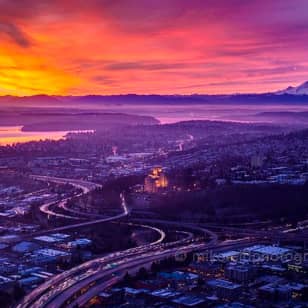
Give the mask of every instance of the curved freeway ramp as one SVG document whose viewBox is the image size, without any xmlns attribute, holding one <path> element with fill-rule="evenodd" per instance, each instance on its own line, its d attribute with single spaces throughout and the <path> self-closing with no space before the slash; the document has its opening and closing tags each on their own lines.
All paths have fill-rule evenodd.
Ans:
<svg viewBox="0 0 308 308">
<path fill-rule="evenodd" d="M 80 221 L 86 219 L 85 216 L 88 218 L 96 218 L 89 221 L 73 224 L 66 226 L 53 229 L 57 232 L 61 232 L 66 230 L 89 226 L 106 222 L 108 222 L 122 218 L 129 214 L 129 210 L 126 204 L 124 196 L 120 194 L 121 202 L 122 213 L 114 216 L 106 217 L 99 217 L 96 215 L 84 215 L 86 214 L 75 210 L 67 208 L 66 204 L 72 197 L 62 199 L 57 202 L 53 202 L 44 204 L 40 206 L 40 211 L 44 213 L 49 216 L 63 218 Z M 78 194 L 73 198 L 80 197 L 98 188 L 102 188 L 102 185 L 95 183 L 81 180 L 64 178 L 46 176 L 36 175 L 31 175 L 32 179 L 60 184 L 69 184 L 73 186 L 82 190 L 82 193 Z M 51 209 L 55 206 L 57 206 L 79 216 L 73 216 L 56 212 Z"/>
<path fill-rule="evenodd" d="M 75 220 L 79 220 L 86 219 L 83 217 L 77 217 L 80 216 L 78 211 L 72 210 L 66 207 L 66 203 L 72 198 L 66 198 L 57 202 L 53 202 L 44 204 L 40 206 L 40 211 L 45 214 L 49 217 L 55 217 L 68 219 Z M 80 197 L 98 188 L 102 188 L 102 185 L 95 183 L 82 180 L 55 177 L 38 175 L 31 175 L 30 177 L 34 179 L 39 181 L 50 182 L 58 184 L 69 184 L 77 188 L 82 190 L 82 193 L 73 197 Z M 55 205 L 60 208 L 62 208 L 69 212 L 70 212 L 79 216 L 73 216 L 55 212 L 52 209 Z"/>
</svg>

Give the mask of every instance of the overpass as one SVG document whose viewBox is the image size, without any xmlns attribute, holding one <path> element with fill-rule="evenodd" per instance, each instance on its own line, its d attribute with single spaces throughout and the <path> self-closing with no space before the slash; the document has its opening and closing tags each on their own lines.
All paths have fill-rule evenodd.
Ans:
<svg viewBox="0 0 308 308">
<path fill-rule="evenodd" d="M 137 259 L 140 264 L 160 260 L 166 257 L 180 252 L 184 252 L 216 244 L 212 241 L 211 244 L 198 243 L 194 243 L 192 238 L 188 233 L 188 237 L 174 242 L 166 243 L 162 243 L 162 232 L 160 239 L 153 243 L 133 248 L 123 251 L 112 253 L 106 256 L 89 261 L 53 277 L 49 280 L 35 289 L 23 299 L 17 307 L 19 308 L 42 307 L 60 307 L 61 304 L 58 306 L 60 300 L 67 301 L 65 293 L 74 294 L 79 290 L 84 287 L 85 283 L 92 282 L 99 278 L 104 278 L 111 270 L 118 269 L 118 265 L 124 268 L 126 263 L 130 266 L 132 261 Z M 137 264 L 133 261 L 133 265 Z"/>
<path fill-rule="evenodd" d="M 252 236 L 256 238 L 264 239 L 268 239 L 276 241 L 308 241 L 308 233 L 303 231 L 299 232 L 284 232 L 287 231 L 283 229 L 279 230 L 272 229 L 264 230 L 259 230 L 247 228 L 236 227 L 232 227 L 223 225 L 209 224 L 201 224 L 199 225 L 212 230 L 225 232 L 233 234 L 245 236 Z"/>
<path fill-rule="evenodd" d="M 208 243 L 193 241 L 185 241 L 156 245 L 133 250 L 127 250 L 122 252 L 114 253 L 100 259 L 93 260 L 52 278 L 50 281 L 42 285 L 27 296 L 24 299 L 17 307 L 20 308 L 45 308 L 68 307 L 76 307 L 76 305 L 83 305 L 100 292 L 122 280 L 126 272 L 135 272 L 140 268 L 149 265 L 154 262 L 160 261 L 169 257 L 210 249 L 231 249 L 235 247 L 252 244 L 253 242 L 247 239 L 231 243 L 218 243 L 214 242 Z"/>
</svg>

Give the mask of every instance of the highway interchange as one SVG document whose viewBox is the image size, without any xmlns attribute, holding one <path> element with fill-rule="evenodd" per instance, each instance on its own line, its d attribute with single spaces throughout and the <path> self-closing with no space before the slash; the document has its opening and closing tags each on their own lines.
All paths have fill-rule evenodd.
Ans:
<svg viewBox="0 0 308 308">
<path fill-rule="evenodd" d="M 18 304 L 17 308 L 51 308 L 83 306 L 96 295 L 107 288 L 121 281 L 127 272 L 135 272 L 142 267 L 169 257 L 179 255 L 206 250 L 229 249 L 234 249 L 243 245 L 250 245 L 261 239 L 264 239 L 270 234 L 253 230 L 249 230 L 245 232 L 246 237 L 241 240 L 224 242 L 219 242 L 217 234 L 211 230 L 215 230 L 215 226 L 210 230 L 205 226 L 190 223 L 176 222 L 153 219 L 136 219 L 128 218 L 128 221 L 120 222 L 135 226 L 152 229 L 152 231 L 157 233 L 158 237 L 154 242 L 127 250 L 111 253 L 102 257 L 94 259 L 55 276 L 35 289 L 30 293 Z M 106 218 L 87 216 L 88 219 L 95 218 L 80 223 L 52 229 L 52 232 L 60 232 L 71 229 L 77 229 L 81 227 L 94 225 L 112 221 L 127 217 L 130 212 L 126 205 L 124 196 L 122 194 L 122 212 L 117 215 Z M 40 210 L 47 215 L 57 216 L 62 215 L 69 219 L 85 219 L 86 215 L 75 210 L 67 208 L 66 203 L 69 198 L 59 201 L 56 205 L 68 213 L 66 214 L 61 214 L 51 209 L 49 204 L 41 206 Z M 36 177 L 36 179 L 63 184 L 68 183 L 82 190 L 78 197 L 98 187 L 96 184 L 83 181 L 48 177 Z M 175 228 L 180 233 L 184 235 L 181 239 L 171 242 L 165 242 L 166 233 L 163 229 L 166 226 Z M 200 234 L 196 238 L 195 234 Z"/>
</svg>

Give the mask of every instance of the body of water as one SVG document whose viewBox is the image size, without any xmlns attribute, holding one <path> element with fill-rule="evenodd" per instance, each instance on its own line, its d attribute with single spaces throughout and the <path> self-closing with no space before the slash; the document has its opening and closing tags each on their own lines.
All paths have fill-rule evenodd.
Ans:
<svg viewBox="0 0 308 308">
<path fill-rule="evenodd" d="M 99 112 L 118 113 L 122 113 L 152 116 L 159 120 L 162 124 L 193 120 L 210 120 L 225 121 L 258 123 L 295 124 L 295 119 L 262 117 L 256 115 L 263 112 L 299 112 L 308 111 L 308 106 L 302 105 L 233 105 L 223 104 L 213 105 L 209 104 L 201 105 L 138 105 L 131 104 L 127 105 L 107 105 L 102 104 L 94 110 Z M 63 139 L 71 131 L 29 132 L 22 131 L 22 126 L 0 127 L 0 145 L 8 145 L 16 143 L 49 139 L 54 140 Z M 308 126 L 308 118 L 300 119 L 299 124 Z M 81 130 L 80 132 L 86 132 Z"/>
<path fill-rule="evenodd" d="M 66 131 L 46 132 L 23 132 L 22 130 L 22 126 L 18 126 L 1 127 L 0 125 L 0 146 L 7 145 L 11 145 L 17 143 L 22 143 L 32 141 L 37 141 L 46 139 L 55 140 L 59 140 L 65 138 L 66 134 L 70 132 Z"/>
<path fill-rule="evenodd" d="M 265 119 L 255 116 L 259 113 L 266 112 L 299 112 L 308 111 L 308 106 L 304 105 L 288 104 L 283 105 L 273 104 L 251 104 L 247 105 L 241 104 L 185 104 L 174 105 L 170 104 L 162 105 L 148 104 L 144 105 L 138 104 L 119 104 L 115 105 L 107 104 L 101 104 L 100 106 L 94 105 L 91 107 L 99 111 L 115 113 L 126 113 L 130 114 L 152 116 L 159 120 L 162 124 L 173 123 L 181 121 L 200 120 L 234 121 L 243 123 L 250 122 L 258 123 L 259 122 L 271 122 L 271 119 Z"/>
</svg>

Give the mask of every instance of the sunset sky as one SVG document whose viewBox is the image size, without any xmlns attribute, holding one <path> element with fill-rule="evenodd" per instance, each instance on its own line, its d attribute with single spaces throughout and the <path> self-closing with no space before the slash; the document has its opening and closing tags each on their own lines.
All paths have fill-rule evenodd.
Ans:
<svg viewBox="0 0 308 308">
<path fill-rule="evenodd" d="M 270 91 L 301 83 L 308 80 L 308 0 L 85 0 L 24 0 L 20 1 L 0 0 L 0 95 L 60 94 L 65 95 L 136 93 L 141 94 L 151 93 L 168 94 L 258 92 Z"/>
</svg>

